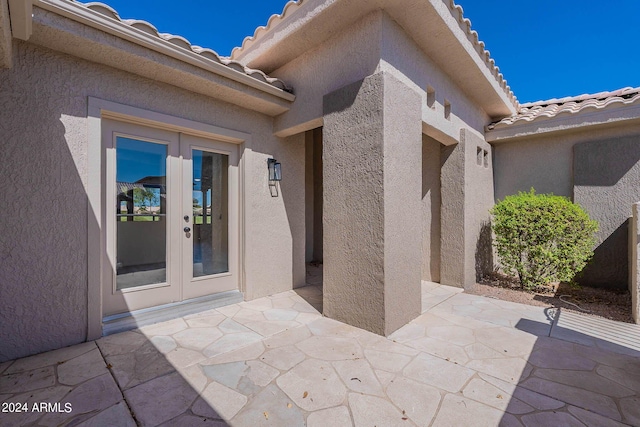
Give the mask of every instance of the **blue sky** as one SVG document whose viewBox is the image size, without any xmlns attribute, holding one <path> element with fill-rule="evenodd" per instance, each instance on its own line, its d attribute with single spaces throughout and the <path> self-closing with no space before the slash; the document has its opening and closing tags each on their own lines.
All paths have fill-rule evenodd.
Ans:
<svg viewBox="0 0 640 427">
<path fill-rule="evenodd" d="M 618 89 L 627 86 L 640 87 L 640 0 L 544 0 L 508 2 L 501 0 L 457 0 L 470 20 L 520 101 L 525 102 Z M 286 0 L 250 0 L 236 1 L 200 0 L 103 0 L 118 11 L 121 17 L 147 20 L 160 31 L 184 36 L 193 44 L 213 49 L 222 55 L 229 55 L 233 47 L 240 45 L 245 36 L 252 35 L 256 27 L 266 23 L 271 14 L 280 13 Z"/>
</svg>

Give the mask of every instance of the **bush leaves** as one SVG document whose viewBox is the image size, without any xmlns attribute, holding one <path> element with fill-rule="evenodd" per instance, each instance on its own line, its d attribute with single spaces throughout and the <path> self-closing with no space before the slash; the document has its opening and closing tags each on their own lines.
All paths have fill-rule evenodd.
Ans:
<svg viewBox="0 0 640 427">
<path fill-rule="evenodd" d="M 592 256 L 595 243 L 595 233 L 598 228 L 597 222 L 590 219 L 587 213 L 578 205 L 564 197 L 547 194 L 537 195 L 532 188 L 528 193 L 521 192 L 517 195 L 509 196 L 494 206 L 492 210 L 495 245 L 504 270 L 509 274 L 517 274 L 523 287 L 528 290 L 557 281 L 569 282 L 581 271 Z"/>
</svg>

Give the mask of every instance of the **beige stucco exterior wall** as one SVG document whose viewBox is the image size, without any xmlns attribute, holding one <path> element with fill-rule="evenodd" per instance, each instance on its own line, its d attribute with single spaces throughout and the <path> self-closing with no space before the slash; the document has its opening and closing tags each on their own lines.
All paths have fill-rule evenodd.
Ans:
<svg viewBox="0 0 640 427">
<path fill-rule="evenodd" d="M 421 128 L 419 112 L 420 96 L 390 74 L 379 73 L 333 92 L 324 97 L 325 120 L 323 146 L 324 196 L 323 214 L 324 226 L 324 315 L 382 335 L 388 335 L 420 314 L 421 240 Z"/>
<path fill-rule="evenodd" d="M 245 151 L 245 183 L 244 187 L 245 199 L 244 205 L 245 215 L 245 299 L 253 299 L 277 293 L 303 285 L 305 281 L 305 182 L 304 155 L 305 151 L 304 134 L 299 134 L 283 139 L 279 139 L 265 133 L 259 136 L 265 139 L 254 141 L 254 149 L 250 152 Z M 281 162 L 283 179 L 278 185 L 279 197 L 270 197 L 267 178 L 267 157 L 272 157 Z"/>
<path fill-rule="evenodd" d="M 422 221 L 423 225 L 422 232 L 422 280 L 440 282 L 440 267 L 441 223 L 440 213 L 441 207 L 441 192 L 440 181 L 441 159 L 440 152 L 443 147 L 438 141 L 424 134 L 422 140 Z"/>
<path fill-rule="evenodd" d="M 306 262 L 322 262 L 323 258 L 322 202 L 323 173 L 322 168 L 322 128 L 317 128 L 310 131 L 305 132 L 305 194 L 306 216 L 305 220 L 306 230 L 306 243 L 305 258 Z"/>
<path fill-rule="evenodd" d="M 631 135 L 638 133 L 637 126 L 630 125 L 605 128 L 594 128 L 580 132 L 570 132 L 550 134 L 542 134 L 521 138 L 508 142 L 494 143 L 494 161 L 495 193 L 496 201 L 501 200 L 508 195 L 516 194 L 520 191 L 528 191 L 533 186 L 538 193 L 552 193 L 566 197 L 573 198 L 573 147 L 576 143 L 595 141 Z"/>
<path fill-rule="evenodd" d="M 299 129 L 308 130 L 322 125 L 323 109 L 323 96 L 350 83 L 360 80 L 374 73 L 378 67 L 380 55 L 381 23 L 382 13 L 378 12 L 366 16 L 352 26 L 337 34 L 313 50 L 308 51 L 270 74 L 280 78 L 295 88 L 296 100 L 291 110 L 277 117 L 275 121 L 275 130 L 298 133 Z"/>
<path fill-rule="evenodd" d="M 537 193 L 551 193 L 567 197 L 581 204 L 594 219 L 600 224 L 594 258 L 578 279 L 581 283 L 611 287 L 625 287 L 627 274 L 627 223 L 631 213 L 631 205 L 640 199 L 640 192 L 637 185 L 637 178 L 640 168 L 638 164 L 640 134 L 636 124 L 619 124 L 615 127 L 583 128 L 579 130 L 537 135 L 494 144 L 496 201 L 509 195 L 535 188 Z"/>
<path fill-rule="evenodd" d="M 313 150 L 314 142 L 314 138 L 313 131 L 307 131 L 305 134 L 305 241 L 305 262 L 309 262 L 313 261 L 314 249 L 314 218 L 315 214 L 314 197 L 311 196 L 314 194 L 314 154 Z"/>
<path fill-rule="evenodd" d="M 639 233 L 640 229 L 639 225 L 640 219 L 640 202 L 632 204 L 632 214 L 630 223 L 629 238 L 628 240 L 629 244 L 629 267 L 628 271 L 629 275 L 629 290 L 631 294 L 632 304 L 632 317 L 636 323 L 640 323 L 640 267 L 639 247 L 640 241 L 640 237 Z"/>
<path fill-rule="evenodd" d="M 482 135 L 484 127 L 489 121 L 489 117 L 464 94 L 455 84 L 416 44 L 393 19 L 383 11 L 376 11 L 366 16 L 321 44 L 271 73 L 289 83 L 295 89 L 296 99 L 291 110 L 277 117 L 275 123 L 276 131 L 288 134 L 317 127 L 322 124 L 322 97 L 326 94 L 380 71 L 388 72 L 420 94 L 422 99 L 421 116 L 424 123 L 439 130 L 442 135 L 447 135 L 449 144 L 456 142 L 461 128 L 465 127 Z M 426 92 L 428 85 L 436 90 L 436 102 L 431 109 L 426 107 L 427 96 Z M 452 116 L 447 120 L 444 114 L 445 98 L 451 105 Z"/>
<path fill-rule="evenodd" d="M 421 95 L 422 99 L 422 119 L 425 124 L 441 131 L 454 140 L 458 140 L 460 129 L 466 128 L 476 132 L 478 136 L 484 135 L 484 127 L 490 120 L 488 116 L 463 93 L 447 74 L 443 72 L 435 62 L 429 58 L 396 22 L 387 13 L 381 13 L 380 23 L 382 27 L 380 70 L 391 73 Z M 431 107 L 427 107 L 427 89 L 429 85 L 435 92 L 435 104 Z M 445 118 L 445 100 L 451 104 L 451 114 L 449 118 Z"/>
<path fill-rule="evenodd" d="M 441 152 L 441 283 L 465 288 L 474 284 L 478 278 L 492 270 L 493 264 L 491 257 L 491 235 L 488 231 L 490 218 L 489 211 L 493 204 L 494 193 L 491 145 L 468 130 L 461 130 L 460 144 L 445 147 Z"/>
<path fill-rule="evenodd" d="M 385 73 L 393 77 L 420 96 L 419 110 L 422 131 L 438 143 L 453 147 L 459 143 L 463 134 L 473 138 L 473 149 L 460 151 L 459 166 L 451 168 L 447 183 L 453 189 L 461 186 L 456 202 L 448 208 L 452 215 L 452 219 L 440 219 L 439 200 L 432 193 L 423 202 L 423 209 L 429 209 L 429 214 L 422 213 L 422 278 L 430 280 L 440 280 L 440 268 L 452 271 L 447 283 L 462 286 L 476 279 L 476 253 L 480 228 L 475 218 L 481 216 L 485 223 L 493 196 L 491 147 L 485 143 L 490 162 L 480 178 L 469 168 L 476 155 L 475 147 L 483 141 L 484 127 L 490 120 L 487 114 L 466 95 L 420 48 L 386 12 L 378 10 L 367 15 L 311 50 L 272 72 L 276 76 L 288 82 L 294 87 L 297 98 L 291 110 L 276 118 L 276 130 L 285 134 L 293 133 L 317 127 L 323 123 L 322 96 L 376 74 Z M 483 210 L 482 214 L 474 216 L 471 204 L 475 203 L 474 188 L 464 188 L 473 185 L 473 179 L 479 179 L 478 184 L 481 188 L 479 202 Z M 440 179 L 440 158 L 428 154 L 430 158 L 423 167 L 432 169 L 431 181 Z M 443 235 L 440 242 L 440 223 L 434 226 L 433 221 L 446 222 L 451 232 Z M 440 253 L 440 245 L 456 246 L 455 250 L 444 255 Z M 427 90 L 434 93 L 432 103 L 427 94 Z M 458 202 L 461 206 L 467 204 L 467 209 L 457 209 Z M 431 204 L 438 204 L 438 210 L 431 209 Z M 468 161 L 463 160 L 467 155 L 473 158 Z M 454 258 L 465 261 L 454 262 Z"/>
<path fill-rule="evenodd" d="M 579 143 L 574 146 L 573 168 L 574 172 L 574 201 L 582 206 L 599 225 L 593 259 L 587 264 L 579 279 L 580 283 L 599 286 L 614 287 L 625 289 L 628 284 L 628 251 L 629 219 L 631 215 L 631 205 L 640 199 L 640 131 L 637 135 L 609 138 L 598 141 Z"/>
<path fill-rule="evenodd" d="M 87 231 L 89 226 L 96 228 L 95 218 L 87 217 L 88 143 L 87 117 L 88 97 L 94 97 L 250 134 L 252 139 L 242 148 L 244 229 L 244 272 L 246 299 L 290 289 L 304 277 L 304 136 L 295 136 L 283 140 L 272 136 L 273 122 L 269 117 L 164 84 L 21 42 L 13 42 L 13 69 L 0 69 L 0 137 L 4 143 L 0 155 L 0 197 L 2 201 L 0 230 L 0 360 L 14 358 L 84 341 L 87 335 L 87 307 L 100 301 L 87 301 Z M 272 156 L 283 164 L 283 177 L 278 198 L 272 198 L 268 190 L 266 158 Z"/>
<path fill-rule="evenodd" d="M 491 145 L 468 130 L 464 130 L 461 135 L 461 139 L 466 148 L 465 165 L 465 255 L 466 262 L 465 269 L 465 286 L 476 282 L 484 275 L 493 271 L 494 267 L 492 244 L 490 210 L 494 205 L 494 191 L 492 149 Z"/>
</svg>

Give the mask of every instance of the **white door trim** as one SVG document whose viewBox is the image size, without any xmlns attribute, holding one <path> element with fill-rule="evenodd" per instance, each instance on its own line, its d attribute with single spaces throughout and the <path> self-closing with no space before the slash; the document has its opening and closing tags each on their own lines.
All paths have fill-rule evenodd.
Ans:
<svg viewBox="0 0 640 427">
<path fill-rule="evenodd" d="M 228 263 L 229 271 L 208 276 L 193 277 L 193 240 L 195 236 L 195 224 L 193 224 L 193 211 L 191 204 L 193 194 L 186 191 L 186 187 L 192 182 L 193 162 L 183 162 L 183 174 L 184 200 L 182 205 L 184 209 L 190 207 L 181 214 L 191 217 L 190 223 L 194 233 L 189 239 L 183 239 L 183 275 L 182 279 L 183 287 L 183 299 L 197 298 L 213 292 L 223 292 L 238 289 L 233 283 L 240 284 L 239 251 L 239 243 L 240 237 L 238 233 L 240 221 L 239 214 L 239 201 L 240 197 L 238 181 L 239 177 L 239 155 L 237 147 L 223 142 L 180 134 L 180 150 L 183 159 L 190 158 L 193 150 L 198 150 L 225 155 L 228 160 L 228 190 L 227 201 L 228 211 L 227 215 L 228 247 Z"/>
<path fill-rule="evenodd" d="M 102 142 L 102 118 L 108 118 L 130 123 L 233 143 L 239 146 L 239 165 L 238 182 L 239 216 L 238 220 L 239 230 L 239 290 L 245 289 L 244 276 L 244 243 L 245 237 L 243 204 L 244 200 L 244 170 L 243 151 L 247 145 L 251 147 L 251 134 L 138 108 L 88 96 L 87 129 L 88 133 L 87 180 L 86 186 L 87 198 L 87 255 L 87 340 L 93 340 L 102 336 L 102 323 L 103 311 L 102 290 L 105 282 L 106 258 L 106 232 L 105 228 L 106 212 L 106 150 Z"/>
</svg>

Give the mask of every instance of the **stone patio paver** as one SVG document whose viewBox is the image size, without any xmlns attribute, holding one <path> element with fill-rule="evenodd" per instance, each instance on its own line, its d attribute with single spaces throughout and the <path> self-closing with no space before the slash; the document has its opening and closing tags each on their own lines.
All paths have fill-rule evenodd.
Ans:
<svg viewBox="0 0 640 427">
<path fill-rule="evenodd" d="M 449 426 L 453 425 L 520 426 L 556 425 L 597 426 L 640 425 L 640 353 L 571 334 L 571 341 L 550 337 L 555 314 L 538 307 L 529 307 L 461 293 L 459 289 L 423 282 L 424 314 L 386 338 L 323 317 L 313 308 L 321 305 L 321 275 L 316 274 L 313 286 L 195 314 L 103 338 L 97 341 L 0 364 L 0 402 L 29 402 L 72 403 L 72 412 L 0 414 L 0 426 L 54 425 L 233 426 Z"/>
<path fill-rule="evenodd" d="M 309 415 L 307 419 L 307 427 L 345 426 L 346 427 L 353 426 L 350 415 L 349 410 L 346 406 L 340 406 L 338 407 L 317 411 Z"/>
<path fill-rule="evenodd" d="M 347 393 L 347 389 L 329 362 L 312 359 L 308 359 L 295 367 L 280 377 L 276 383 L 288 396 L 296 405 L 305 410 L 311 412 L 317 410 L 324 409 L 336 406 L 342 403 L 346 397 Z"/>
<path fill-rule="evenodd" d="M 379 397 L 371 396 L 355 393 L 349 393 L 348 402 L 352 412 L 355 426 L 397 426 L 401 425 L 415 427 L 416 425 L 402 411 L 387 400 Z"/>
<path fill-rule="evenodd" d="M 482 427 L 490 427 L 499 426 L 504 413 L 499 410 L 467 398 L 458 395 L 448 394 L 444 399 L 436 417 L 435 422 L 431 425 L 434 427 L 467 426 Z"/>
<path fill-rule="evenodd" d="M 388 384 L 386 391 L 387 395 L 396 406 L 402 410 L 405 415 L 419 426 L 429 425 L 430 422 L 434 417 L 441 401 L 441 391 L 437 388 L 403 377 L 394 377 Z"/>
<path fill-rule="evenodd" d="M 102 423 L 115 417 L 122 426 L 135 425 L 122 393 L 111 374 L 95 342 L 89 342 L 17 360 L 12 363 L 4 364 L 5 369 L 0 377 L 0 394 L 7 403 L 26 405 L 27 412 L 19 413 L 0 412 L 0 425 L 7 426 L 39 425 L 43 426 L 74 425 L 109 425 Z"/>
<path fill-rule="evenodd" d="M 122 401 L 121 401 L 99 413 L 99 414 L 79 424 L 78 427 L 99 427 L 110 426 L 131 427 L 135 427 L 136 424 L 132 417 L 126 404 Z"/>
<path fill-rule="evenodd" d="M 457 288 L 444 286 L 440 286 L 440 284 L 432 282 L 422 281 L 422 312 L 425 312 L 453 296 L 463 291 L 461 288 Z"/>
</svg>

